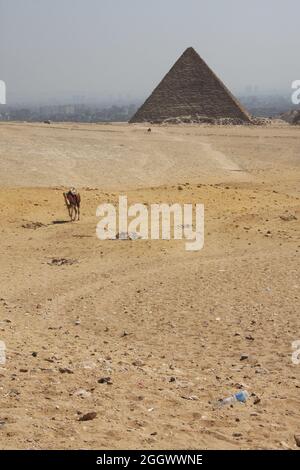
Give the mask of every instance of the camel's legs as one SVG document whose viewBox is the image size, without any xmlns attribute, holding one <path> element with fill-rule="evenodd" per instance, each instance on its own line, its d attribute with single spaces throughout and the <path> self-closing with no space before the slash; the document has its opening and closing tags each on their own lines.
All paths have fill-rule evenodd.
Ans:
<svg viewBox="0 0 300 470">
<path fill-rule="evenodd" d="M 74 219 L 73 218 L 74 206 L 72 205 L 70 205 L 70 216 L 72 223 Z"/>
<path fill-rule="evenodd" d="M 63 193 L 64 197 L 68 212 L 70 218 L 72 221 L 72 206 L 69 202 L 67 196 L 67 194 L 65 193 Z"/>
</svg>

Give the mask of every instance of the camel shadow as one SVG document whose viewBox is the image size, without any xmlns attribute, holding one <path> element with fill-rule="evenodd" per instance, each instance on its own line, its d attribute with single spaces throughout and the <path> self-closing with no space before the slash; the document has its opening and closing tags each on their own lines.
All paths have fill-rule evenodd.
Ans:
<svg viewBox="0 0 300 470">
<path fill-rule="evenodd" d="M 69 220 L 56 220 L 52 221 L 52 224 L 57 225 L 62 224 L 66 224 L 72 222 Z"/>
</svg>

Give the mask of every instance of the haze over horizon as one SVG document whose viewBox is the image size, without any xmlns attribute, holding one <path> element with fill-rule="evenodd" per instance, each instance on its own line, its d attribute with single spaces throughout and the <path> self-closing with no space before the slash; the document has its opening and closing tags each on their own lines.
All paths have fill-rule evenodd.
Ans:
<svg viewBox="0 0 300 470">
<path fill-rule="evenodd" d="M 238 95 L 244 94 L 248 91 L 290 93 L 292 80 L 300 79 L 299 63 L 296 59 L 300 6 L 298 0 L 288 0 L 284 3 L 280 0 L 254 0 L 250 3 L 245 0 L 213 0 L 208 4 L 201 0 L 167 0 L 161 1 L 115 0 L 108 2 L 101 0 L 26 0 L 0 0 L 0 79 L 5 81 L 7 86 L 7 104 L 21 103 L 58 103 L 66 101 L 85 102 L 136 102 L 145 99 L 186 48 L 192 46 L 232 91 Z"/>
</svg>

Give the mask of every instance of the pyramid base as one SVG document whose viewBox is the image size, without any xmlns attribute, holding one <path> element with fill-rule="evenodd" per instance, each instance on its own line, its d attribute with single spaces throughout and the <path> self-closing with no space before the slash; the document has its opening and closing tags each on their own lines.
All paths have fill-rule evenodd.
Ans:
<svg viewBox="0 0 300 470">
<path fill-rule="evenodd" d="M 160 124 L 200 124 L 223 125 L 250 125 L 254 123 L 251 119 L 245 120 L 238 118 L 223 117 L 221 118 L 215 118 L 204 116 L 197 115 L 195 116 L 179 116 L 162 119 L 143 121 L 138 121 L 132 120 L 128 123 L 136 123 L 141 122 L 139 123 Z"/>
</svg>

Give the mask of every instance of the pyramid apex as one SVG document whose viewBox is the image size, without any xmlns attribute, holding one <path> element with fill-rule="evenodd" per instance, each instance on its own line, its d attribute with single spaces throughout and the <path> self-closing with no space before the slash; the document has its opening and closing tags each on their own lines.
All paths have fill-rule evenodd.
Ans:
<svg viewBox="0 0 300 470">
<path fill-rule="evenodd" d="M 196 50 L 191 46 L 187 48 L 186 49 L 184 52 L 186 53 L 187 52 L 196 52 Z"/>
</svg>

